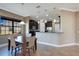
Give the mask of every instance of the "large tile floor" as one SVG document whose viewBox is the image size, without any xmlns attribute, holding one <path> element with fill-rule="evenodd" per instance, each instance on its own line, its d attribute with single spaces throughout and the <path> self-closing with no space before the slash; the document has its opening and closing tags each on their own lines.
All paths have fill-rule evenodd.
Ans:
<svg viewBox="0 0 79 59">
<path fill-rule="evenodd" d="M 49 46 L 38 44 L 38 48 L 37 51 L 32 55 L 35 56 L 79 56 L 79 46 L 71 46 L 59 48 Z M 11 56 L 10 51 L 8 51 L 7 46 L 0 48 L 0 56 Z"/>
</svg>

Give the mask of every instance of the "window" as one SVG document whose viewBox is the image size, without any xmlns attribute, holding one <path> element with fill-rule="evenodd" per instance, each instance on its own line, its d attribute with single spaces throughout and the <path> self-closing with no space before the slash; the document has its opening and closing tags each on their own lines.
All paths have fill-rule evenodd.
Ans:
<svg viewBox="0 0 79 59">
<path fill-rule="evenodd" d="M 0 30 L 2 36 L 3 35 L 5 34 L 5 27 L 3 26 L 1 26 L 1 32 Z"/>
<path fill-rule="evenodd" d="M 20 32 L 21 28 L 19 24 L 19 22 L 6 19 L 7 18 L 1 18 L 0 16 L 0 35 L 4 35 L 11 34 L 15 32 Z"/>
<path fill-rule="evenodd" d="M 19 22 L 14 22 L 14 32 L 20 32 L 21 30 L 21 26 L 20 28 Z"/>
</svg>

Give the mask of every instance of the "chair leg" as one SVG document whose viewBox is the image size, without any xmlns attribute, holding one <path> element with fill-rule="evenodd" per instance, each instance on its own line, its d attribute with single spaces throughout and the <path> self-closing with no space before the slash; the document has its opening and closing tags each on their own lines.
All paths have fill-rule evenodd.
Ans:
<svg viewBox="0 0 79 59">
<path fill-rule="evenodd" d="M 30 51 L 30 49 L 28 49 L 28 53 L 30 57 L 31 56 Z"/>
<path fill-rule="evenodd" d="M 16 48 L 15 47 L 15 57 L 17 52 Z"/>
<path fill-rule="evenodd" d="M 10 51 L 10 43 L 11 43 L 9 39 L 8 40 L 8 51 Z"/>
<path fill-rule="evenodd" d="M 12 48 L 11 51 L 11 55 L 13 52 L 13 47 L 11 47 Z"/>
<path fill-rule="evenodd" d="M 18 51 L 21 50 L 19 46 L 18 48 Z"/>
<path fill-rule="evenodd" d="M 33 45 L 33 53 L 35 51 L 35 47 Z"/>
</svg>

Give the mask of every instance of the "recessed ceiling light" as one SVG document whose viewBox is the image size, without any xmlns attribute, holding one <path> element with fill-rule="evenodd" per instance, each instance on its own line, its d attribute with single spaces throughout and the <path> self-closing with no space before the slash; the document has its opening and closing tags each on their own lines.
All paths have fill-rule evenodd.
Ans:
<svg viewBox="0 0 79 59">
<path fill-rule="evenodd" d="M 37 5 L 36 8 L 40 8 L 40 5 Z"/>
<path fill-rule="evenodd" d="M 49 14 L 45 15 L 48 16 L 48 15 Z"/>
<path fill-rule="evenodd" d="M 56 8 L 57 7 L 52 8 L 55 10 Z"/>
<path fill-rule="evenodd" d="M 24 3 L 21 3 L 21 5 L 24 5 Z"/>
</svg>

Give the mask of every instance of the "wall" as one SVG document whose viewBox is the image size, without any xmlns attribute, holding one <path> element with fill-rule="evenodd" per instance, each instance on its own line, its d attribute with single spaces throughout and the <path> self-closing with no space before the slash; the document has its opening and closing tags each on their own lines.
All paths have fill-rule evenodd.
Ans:
<svg viewBox="0 0 79 59">
<path fill-rule="evenodd" d="M 63 33 L 59 35 L 59 44 L 66 44 L 71 43 L 75 43 L 75 13 L 73 12 L 62 10 L 60 14 L 61 16 L 61 28 Z"/>
<path fill-rule="evenodd" d="M 23 20 L 23 17 L 10 12 L 0 9 L 0 16 L 4 16 L 13 18 Z M 4 36 L 6 35 L 4 35 L 2 36 L 0 36 L 0 44 L 3 44 L 9 42 L 7 41 L 8 35 Z"/>
<path fill-rule="evenodd" d="M 76 31 L 75 30 L 76 37 L 76 43 L 79 43 L 79 12 L 76 12 L 75 17 L 76 15 L 76 21 L 75 19 L 76 27 L 75 25 Z"/>
</svg>

